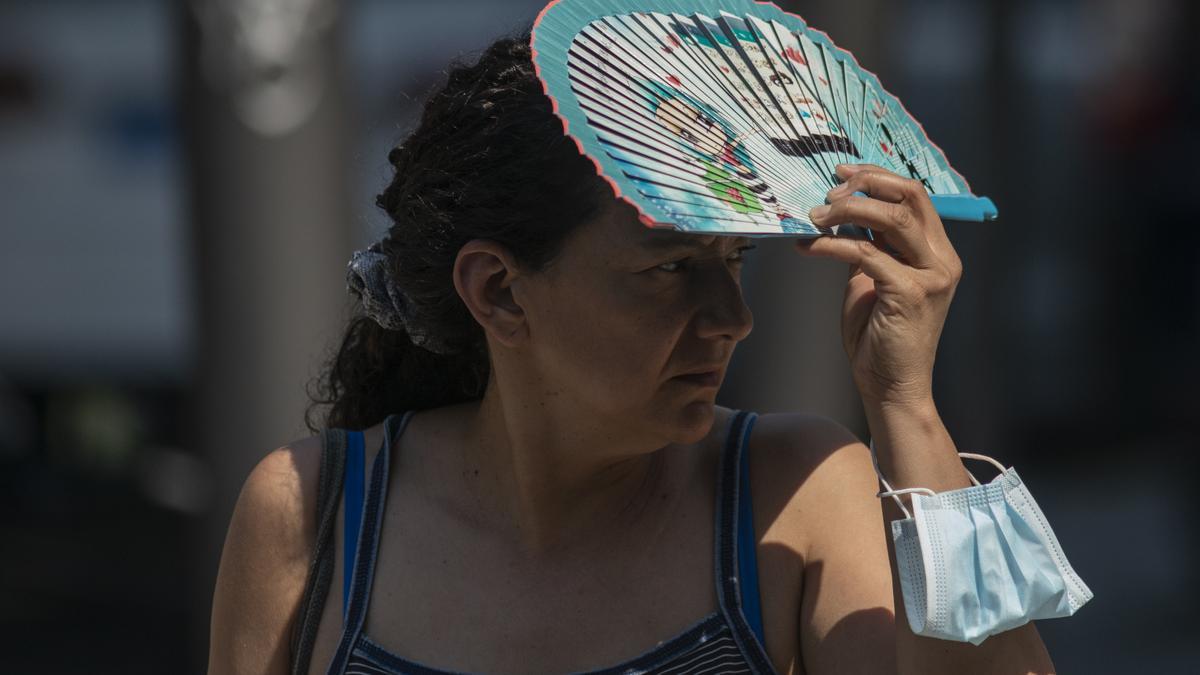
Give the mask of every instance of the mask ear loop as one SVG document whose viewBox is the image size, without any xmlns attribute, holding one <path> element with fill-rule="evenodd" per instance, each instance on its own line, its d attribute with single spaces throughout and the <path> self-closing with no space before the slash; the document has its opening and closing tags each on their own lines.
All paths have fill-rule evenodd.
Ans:
<svg viewBox="0 0 1200 675">
<path fill-rule="evenodd" d="M 878 492 L 876 496 L 880 498 L 887 496 L 891 496 L 897 505 L 905 515 L 906 519 L 911 519 L 912 515 L 897 495 L 919 492 L 926 493 L 931 496 L 936 496 L 932 490 L 925 488 L 908 488 L 897 490 L 893 490 L 880 471 L 872 439 L 870 441 L 870 446 L 871 456 L 874 468 L 879 480 L 883 485 L 886 490 Z"/>
<path fill-rule="evenodd" d="M 1008 470 L 998 461 L 988 456 L 974 453 L 959 452 L 958 454 L 960 457 L 978 460 L 987 461 L 997 468 L 1000 473 L 1003 473 Z M 968 470 L 968 474 L 976 485 L 980 484 Z"/>
<path fill-rule="evenodd" d="M 872 438 L 869 443 L 874 470 L 885 489 L 877 493 L 878 498 L 891 496 L 906 517 L 912 519 L 911 514 L 897 495 L 916 493 L 925 493 L 931 496 L 936 496 L 935 492 L 927 488 L 916 487 L 893 490 L 880 471 L 874 447 Z M 958 452 L 959 458 L 966 458 L 990 462 L 1002 473 L 1008 470 L 1000 463 L 989 456 L 974 453 Z M 971 472 L 964 467 L 970 479 L 975 486 L 982 485 Z"/>
</svg>

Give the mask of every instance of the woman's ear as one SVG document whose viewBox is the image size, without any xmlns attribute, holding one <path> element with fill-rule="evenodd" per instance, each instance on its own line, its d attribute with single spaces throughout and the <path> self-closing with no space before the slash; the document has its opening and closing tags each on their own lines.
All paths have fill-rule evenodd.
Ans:
<svg viewBox="0 0 1200 675">
<path fill-rule="evenodd" d="M 452 272 L 455 288 L 468 309 L 486 333 L 501 344 L 513 347 L 528 333 L 525 312 L 515 299 L 513 293 L 513 284 L 522 277 L 518 266 L 507 249 L 494 241 L 483 239 L 474 239 L 463 245 L 458 252 Z"/>
</svg>

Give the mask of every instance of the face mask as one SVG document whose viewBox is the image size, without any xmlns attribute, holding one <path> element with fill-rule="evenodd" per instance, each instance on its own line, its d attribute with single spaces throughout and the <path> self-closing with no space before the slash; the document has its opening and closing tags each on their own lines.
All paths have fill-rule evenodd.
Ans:
<svg viewBox="0 0 1200 675">
<path fill-rule="evenodd" d="M 958 453 L 960 457 L 992 462 L 1002 473 L 985 486 L 967 471 L 974 486 L 940 493 L 924 488 L 892 489 L 880 473 L 872 442 L 871 450 L 876 472 L 885 489 L 876 496 L 892 496 L 907 518 L 890 523 L 903 599 L 909 624 L 914 634 L 978 645 L 990 636 L 1035 620 L 1070 616 L 1094 596 L 1071 567 L 1046 519 L 1015 471 L 984 455 Z M 912 514 L 896 495 L 912 493 Z"/>
</svg>

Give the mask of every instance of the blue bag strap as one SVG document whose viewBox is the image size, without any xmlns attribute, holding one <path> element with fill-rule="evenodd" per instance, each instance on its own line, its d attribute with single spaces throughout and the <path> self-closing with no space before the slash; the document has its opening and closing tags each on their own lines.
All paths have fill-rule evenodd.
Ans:
<svg viewBox="0 0 1200 675">
<path fill-rule="evenodd" d="M 737 541 L 738 568 L 742 583 L 742 607 L 748 623 L 761 644 L 765 646 L 757 568 L 755 533 L 753 521 L 749 474 L 749 460 L 745 441 L 752 426 L 753 418 L 740 441 L 739 456 L 738 532 Z"/>
<path fill-rule="evenodd" d="M 355 566 L 357 545 L 359 538 L 364 500 L 365 466 L 365 443 L 362 431 L 348 431 L 346 474 L 344 482 L 344 509 L 343 610 L 344 620 L 348 609 L 352 577 Z"/>
</svg>

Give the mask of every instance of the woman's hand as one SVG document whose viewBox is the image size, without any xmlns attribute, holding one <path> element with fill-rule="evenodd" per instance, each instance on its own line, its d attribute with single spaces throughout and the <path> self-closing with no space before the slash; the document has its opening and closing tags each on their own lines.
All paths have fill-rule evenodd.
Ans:
<svg viewBox="0 0 1200 675">
<path fill-rule="evenodd" d="M 843 346 L 850 360 L 853 377 L 865 402 L 910 405 L 932 400 L 932 372 L 937 346 L 953 294 L 962 274 L 962 264 L 947 237 L 945 229 L 922 184 L 873 164 L 837 165 L 836 174 L 845 181 L 828 192 L 829 204 L 811 209 L 810 217 L 816 225 L 826 227 L 849 222 L 875 231 L 875 241 L 829 236 L 797 240 L 795 248 L 803 254 L 834 258 L 850 264 L 842 317 Z M 857 190 L 871 196 L 853 196 Z M 879 245 L 893 248 L 895 256 Z"/>
</svg>

